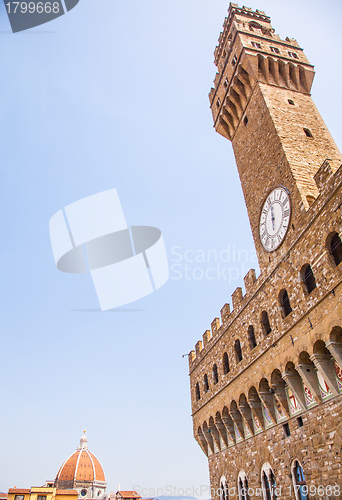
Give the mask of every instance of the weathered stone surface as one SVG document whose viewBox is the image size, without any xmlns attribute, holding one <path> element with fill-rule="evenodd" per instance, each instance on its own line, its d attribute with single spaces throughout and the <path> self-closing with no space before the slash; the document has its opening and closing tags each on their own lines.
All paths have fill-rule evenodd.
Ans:
<svg viewBox="0 0 342 500">
<path fill-rule="evenodd" d="M 211 325 L 212 337 L 208 334 L 189 358 L 194 434 L 208 458 L 213 499 L 218 500 L 221 478 L 225 477 L 230 493 L 228 498 L 238 498 L 237 488 L 239 473 L 245 471 L 250 488 L 262 488 L 262 469 L 267 462 L 272 469 L 277 486 L 283 487 L 279 498 L 286 500 L 297 498 L 294 493 L 292 469 L 296 460 L 302 465 L 308 487 L 336 485 L 342 487 L 342 365 L 342 263 L 337 264 L 331 252 L 332 234 L 342 235 L 342 157 L 309 94 L 314 74 L 313 69 L 295 39 L 281 40 L 271 27 L 270 19 L 263 13 L 231 4 L 215 54 L 218 73 L 209 96 L 216 130 L 232 142 L 261 270 L 258 279 L 252 269 L 245 277 L 246 295 L 238 288 L 233 295 L 233 311 L 226 303 L 221 310 L 222 325 L 217 319 Z M 276 186 L 285 186 L 291 198 L 291 223 L 284 241 L 275 252 L 265 252 L 259 237 L 259 219 L 262 206 L 269 192 Z M 306 264 L 310 264 L 316 285 L 309 294 L 302 272 Z M 287 292 L 292 310 L 286 317 L 278 296 L 285 288 Z M 271 331 L 267 336 L 260 321 L 264 310 L 268 315 Z M 322 497 L 340 498 L 326 490 L 319 494 L 312 489 L 310 499 Z M 253 325 L 257 344 L 254 348 L 249 340 L 248 328 Z M 240 340 L 243 359 L 239 363 L 234 344 Z M 218 384 L 212 381 L 214 362 L 218 369 Z M 209 392 L 202 390 L 205 373 L 209 381 Z M 195 387 L 199 383 L 201 399 L 196 399 Z M 229 359 L 229 372 L 224 359 L 225 352 Z"/>
</svg>

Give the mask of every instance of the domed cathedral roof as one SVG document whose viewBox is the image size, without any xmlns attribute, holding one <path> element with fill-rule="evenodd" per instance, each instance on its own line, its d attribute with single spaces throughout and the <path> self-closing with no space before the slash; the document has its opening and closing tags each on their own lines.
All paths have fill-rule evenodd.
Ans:
<svg viewBox="0 0 342 500">
<path fill-rule="evenodd" d="M 55 481 L 55 487 L 64 489 L 69 488 L 84 488 L 80 490 L 80 497 L 87 498 L 102 496 L 102 490 L 100 496 L 98 490 L 96 495 L 92 487 L 90 491 L 83 489 L 90 486 L 103 487 L 105 492 L 106 485 L 104 472 L 100 463 L 98 460 L 89 450 L 85 431 L 80 441 L 80 445 L 75 453 L 74 453 L 63 463 L 58 472 Z"/>
</svg>

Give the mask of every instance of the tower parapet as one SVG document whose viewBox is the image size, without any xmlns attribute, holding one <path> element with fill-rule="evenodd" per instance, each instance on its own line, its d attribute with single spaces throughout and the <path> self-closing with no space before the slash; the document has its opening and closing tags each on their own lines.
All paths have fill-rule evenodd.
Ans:
<svg viewBox="0 0 342 500">
<path fill-rule="evenodd" d="M 296 40 L 289 38 L 282 40 L 272 27 L 270 19 L 263 11 L 254 11 L 247 7 L 239 8 L 237 4 L 230 3 L 228 16 L 225 20 L 218 44 L 214 53 L 215 63 L 218 69 L 214 83 L 209 95 L 216 131 L 231 141 L 234 137 L 236 130 L 242 118 L 256 82 L 266 83 L 306 94 L 310 93 L 315 71 Z"/>
</svg>

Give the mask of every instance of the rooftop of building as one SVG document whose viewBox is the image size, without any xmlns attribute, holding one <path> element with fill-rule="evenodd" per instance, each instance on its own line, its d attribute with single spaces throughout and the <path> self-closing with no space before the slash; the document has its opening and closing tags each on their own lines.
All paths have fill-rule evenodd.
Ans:
<svg viewBox="0 0 342 500">
<path fill-rule="evenodd" d="M 78 495 L 77 491 L 73 489 L 63 489 L 51 487 L 34 487 L 34 486 L 30 488 L 19 488 L 15 487 L 8 490 L 8 494 L 23 495 L 42 492 L 43 493 L 55 493 L 58 495 Z M 0 499 L 2 498 L 6 498 L 9 496 L 8 495 L 4 493 L 0 493 Z"/>
<path fill-rule="evenodd" d="M 121 496 L 123 498 L 141 498 L 141 494 L 140 496 L 136 491 L 126 491 L 120 490 L 119 492 L 118 490 L 116 494 Z"/>
</svg>

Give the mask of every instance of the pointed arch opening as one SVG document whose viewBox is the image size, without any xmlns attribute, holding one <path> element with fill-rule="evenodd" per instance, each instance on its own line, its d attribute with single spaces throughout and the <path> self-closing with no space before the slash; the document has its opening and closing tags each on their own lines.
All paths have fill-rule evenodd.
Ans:
<svg viewBox="0 0 342 500">
<path fill-rule="evenodd" d="M 296 500 L 308 500 L 308 488 L 306 484 L 306 480 L 303 468 L 301 464 L 297 459 L 292 462 L 291 470 L 292 478 Z"/>
<path fill-rule="evenodd" d="M 248 481 L 247 476 L 244 470 L 240 470 L 239 474 L 238 475 L 238 490 L 239 500 L 249 500 L 248 489 Z"/>
<path fill-rule="evenodd" d="M 206 421 L 203 424 L 203 433 L 206 440 L 212 453 L 214 453 L 215 447 L 213 437 Z M 208 450 L 209 452 L 209 449 Z"/>
<path fill-rule="evenodd" d="M 229 360 L 227 352 L 225 352 L 223 356 L 223 370 L 224 374 L 228 374 L 230 370 Z"/>
<path fill-rule="evenodd" d="M 235 342 L 234 346 L 236 357 L 236 361 L 237 363 L 241 362 L 243 358 L 242 353 L 241 344 L 239 339 L 238 338 Z"/>
<path fill-rule="evenodd" d="M 326 345 L 336 362 L 334 364 L 337 375 L 339 379 L 342 379 L 342 329 L 339 325 L 332 328 L 330 335 L 330 338 Z"/>
<path fill-rule="evenodd" d="M 227 429 L 225 425 L 221 416 L 220 412 L 218 411 L 215 416 L 215 422 L 216 428 L 217 428 L 224 443 L 225 447 L 228 447 L 228 438 Z"/>
<path fill-rule="evenodd" d="M 225 476 L 222 476 L 220 480 L 220 486 L 219 490 L 220 496 L 220 500 L 229 500 L 228 489 L 228 484 L 226 480 Z"/>
<path fill-rule="evenodd" d="M 272 329 L 270 325 L 268 314 L 266 311 L 263 311 L 261 315 L 261 324 L 263 332 L 265 336 L 269 335 L 271 333 Z"/>
<path fill-rule="evenodd" d="M 310 294 L 316 287 L 316 280 L 310 264 L 305 264 L 301 269 L 301 280 L 303 284 L 304 292 L 306 294 Z"/>
<path fill-rule="evenodd" d="M 280 291 L 279 296 L 279 302 L 282 313 L 283 318 L 285 318 L 292 312 L 292 308 L 290 302 L 290 301 L 287 290 L 285 289 L 284 289 Z"/>
<path fill-rule="evenodd" d="M 203 383 L 204 387 L 204 391 L 206 394 L 209 390 L 209 386 L 208 377 L 206 373 L 204 376 L 204 381 Z"/>
<path fill-rule="evenodd" d="M 250 350 L 253 350 L 256 346 L 257 344 L 255 335 L 254 328 L 251 324 L 248 328 L 248 338 Z"/>
<path fill-rule="evenodd" d="M 200 446 L 206 455 L 207 457 L 208 455 L 208 443 L 206 439 L 205 438 L 204 433 L 201 426 L 199 426 L 197 432 L 197 434 L 196 438 Z"/>
<path fill-rule="evenodd" d="M 274 474 L 272 468 L 268 462 L 267 462 L 263 464 L 261 471 L 261 480 L 264 500 L 277 500 L 276 493 L 275 494 L 276 486 L 276 482 Z"/>
<path fill-rule="evenodd" d="M 198 381 L 196 384 L 195 394 L 196 392 L 196 401 L 199 401 L 201 397 L 200 392 L 200 387 Z"/>
<path fill-rule="evenodd" d="M 218 369 L 216 363 L 214 363 L 213 368 L 213 380 L 215 386 L 218 382 Z"/>
</svg>

